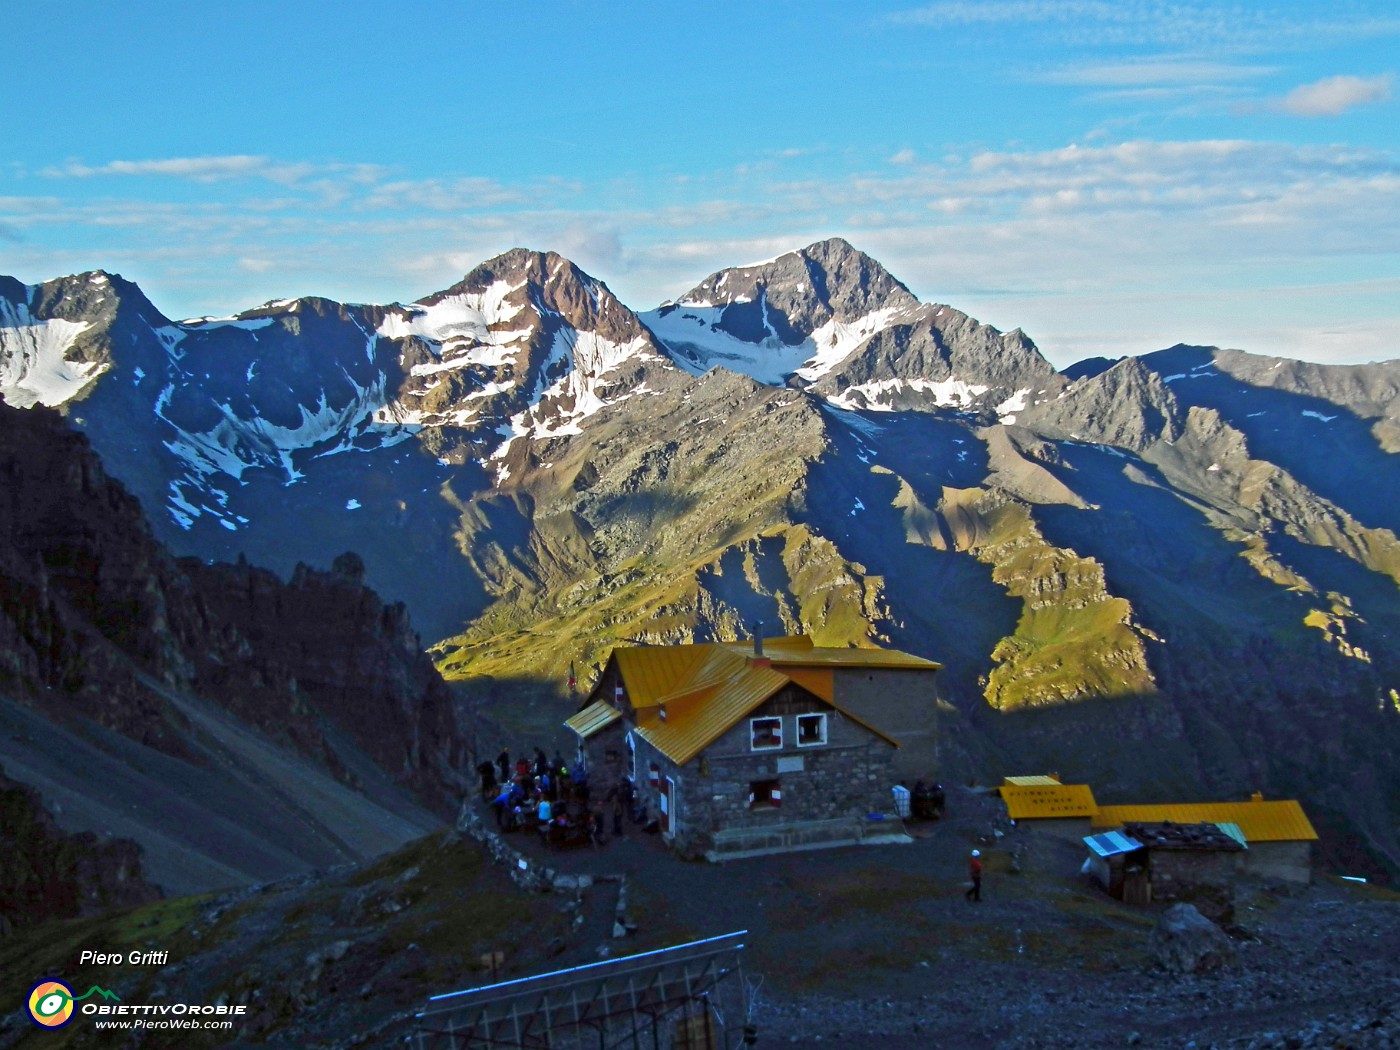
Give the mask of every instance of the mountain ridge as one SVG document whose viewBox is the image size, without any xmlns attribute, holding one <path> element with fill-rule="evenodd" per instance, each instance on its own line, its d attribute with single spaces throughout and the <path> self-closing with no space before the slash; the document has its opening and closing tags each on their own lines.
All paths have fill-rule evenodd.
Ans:
<svg viewBox="0 0 1400 1050">
<path fill-rule="evenodd" d="M 1334 784 L 1368 776 L 1390 784 L 1379 749 L 1396 735 L 1400 477 L 1391 441 L 1400 361 L 1335 371 L 1232 351 L 1187 346 L 1057 372 L 1019 329 L 1003 334 L 948 306 L 921 303 L 877 262 L 836 238 L 758 265 L 716 272 L 675 303 L 637 315 L 562 256 L 519 249 L 487 261 L 451 287 L 407 305 L 344 307 L 324 301 L 278 301 L 238 316 L 183 323 L 178 340 L 135 346 L 165 374 L 134 377 L 119 356 L 67 409 L 153 512 L 164 538 L 186 552 L 231 561 L 240 553 L 283 572 L 327 549 L 361 552 L 368 582 L 411 605 L 443 670 L 499 702 L 599 663 L 611 644 L 732 638 L 757 620 L 836 645 L 893 645 L 942 661 L 948 699 L 970 726 L 963 754 L 1022 768 L 1086 766 L 1105 792 L 1245 793 L 1259 786 L 1325 798 L 1338 828 L 1364 824 L 1372 864 L 1400 866 L 1393 796 L 1338 799 Z M 1317 733 L 1315 721 L 1359 756 L 1354 774 L 1285 754 L 1288 733 Z M 263 426 L 258 379 L 285 397 L 279 429 Z"/>
</svg>

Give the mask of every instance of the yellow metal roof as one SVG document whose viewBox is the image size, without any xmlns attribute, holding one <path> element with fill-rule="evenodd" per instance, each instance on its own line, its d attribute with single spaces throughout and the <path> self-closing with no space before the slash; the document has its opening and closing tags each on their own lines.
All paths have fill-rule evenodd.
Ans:
<svg viewBox="0 0 1400 1050">
<path fill-rule="evenodd" d="M 1004 785 L 1015 786 L 1052 786 L 1062 783 L 1057 777 L 1046 775 L 1029 775 L 1027 776 L 1008 776 L 1004 778 Z"/>
<path fill-rule="evenodd" d="M 604 701 L 597 701 L 581 710 L 565 721 L 565 725 L 581 737 L 586 738 L 620 718 L 620 712 L 610 704 Z"/>
<path fill-rule="evenodd" d="M 1296 800 L 1252 800 L 1250 801 L 1178 804 L 1105 806 L 1100 808 L 1091 823 L 1096 828 L 1115 828 L 1127 822 L 1148 823 L 1166 821 L 1185 824 L 1205 822 L 1212 823 L 1226 822 L 1238 825 L 1248 842 L 1289 841 L 1309 841 L 1318 839 L 1318 835 Z"/>
<path fill-rule="evenodd" d="M 878 650 L 817 650 L 805 636 L 765 640 L 765 651 L 773 664 L 755 665 L 750 648 L 743 643 L 713 643 L 689 645 L 620 647 L 611 652 L 635 716 L 637 733 L 679 765 L 687 762 L 789 682 L 796 683 L 846 717 L 897 747 L 898 741 L 834 703 L 832 666 L 916 666 L 939 666 L 905 654 L 889 653 L 905 662 L 850 661 L 852 654 L 885 652 Z M 612 721 L 596 721 L 615 709 L 601 699 L 565 722 L 575 732 L 588 725 L 584 737 Z M 780 654 L 801 654 L 800 662 L 779 671 Z M 821 654 L 840 654 L 842 661 L 821 659 Z"/>
<path fill-rule="evenodd" d="M 714 683 L 665 703 L 666 719 L 661 719 L 659 706 L 638 713 L 637 733 L 679 765 L 683 765 L 789 682 L 786 676 L 772 669 L 745 666 L 727 682 Z"/>
<path fill-rule="evenodd" d="M 830 703 L 834 698 L 834 681 L 831 669 L 791 667 L 783 667 L 783 673 L 799 685 Z"/>
<path fill-rule="evenodd" d="M 692 646 L 654 646 L 620 647 L 613 650 L 612 659 L 616 660 L 630 701 L 634 708 L 652 706 L 658 698 L 673 691 L 677 683 L 685 680 L 693 666 L 704 659 L 713 646 L 696 645 Z"/>
<path fill-rule="evenodd" d="M 791 638 L 764 639 L 764 656 L 770 659 L 775 667 L 790 666 L 917 669 L 937 670 L 943 665 L 901 651 L 870 648 L 816 648 L 806 635 Z M 752 642 L 722 643 L 730 650 L 748 656 L 753 654 Z"/>
<path fill-rule="evenodd" d="M 1017 785 L 1005 784 L 1000 791 L 1012 819 L 1033 819 L 1091 817 L 1098 809 L 1089 785 L 1063 784 L 1053 781 L 1048 784 Z"/>
</svg>

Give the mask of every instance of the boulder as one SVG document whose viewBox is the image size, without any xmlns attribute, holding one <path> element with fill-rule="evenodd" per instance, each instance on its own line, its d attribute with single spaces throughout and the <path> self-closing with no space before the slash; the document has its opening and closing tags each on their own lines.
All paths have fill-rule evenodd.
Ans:
<svg viewBox="0 0 1400 1050">
<path fill-rule="evenodd" d="M 1183 974 L 1213 970 L 1232 961 L 1235 954 L 1234 944 L 1225 933 L 1190 904 L 1179 902 L 1164 912 L 1150 936 L 1149 951 L 1154 961 L 1169 972 Z"/>
</svg>

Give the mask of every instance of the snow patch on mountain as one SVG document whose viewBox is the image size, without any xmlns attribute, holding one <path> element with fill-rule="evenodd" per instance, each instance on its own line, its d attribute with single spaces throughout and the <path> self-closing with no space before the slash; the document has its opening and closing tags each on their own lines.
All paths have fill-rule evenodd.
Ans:
<svg viewBox="0 0 1400 1050">
<path fill-rule="evenodd" d="M 821 404 L 822 409 L 839 422 L 854 432 L 859 438 L 873 440 L 877 440 L 886 431 L 886 427 L 861 415 L 857 411 L 839 407 L 828 402 Z"/>
<path fill-rule="evenodd" d="M 786 377 L 796 371 L 812 356 L 814 349 L 809 340 L 793 345 L 784 343 L 770 327 L 770 336 L 757 343 L 741 340 L 720 327 L 725 306 L 681 304 L 670 310 L 660 310 L 638 315 L 653 333 L 673 354 L 676 363 L 692 375 L 700 375 L 717 366 L 748 376 L 765 385 L 781 385 Z"/>
<path fill-rule="evenodd" d="M 180 345 L 191 330 L 179 324 L 173 324 L 158 327 L 148 326 L 164 348 L 167 354 L 171 360 L 177 362 L 184 357 L 185 351 L 180 349 Z"/>
<path fill-rule="evenodd" d="M 107 363 L 66 360 L 65 356 L 79 335 L 90 327 L 90 323 L 58 319 L 38 320 L 31 315 L 26 304 L 13 304 L 0 298 L 0 397 L 13 406 L 27 408 L 37 403 L 52 407 L 71 400 L 108 369 Z"/>
<path fill-rule="evenodd" d="M 1016 391 L 994 409 L 998 416 L 1000 422 L 1007 425 L 1014 424 L 1017 418 L 1017 414 L 1025 410 L 1027 406 L 1027 399 L 1030 394 L 1030 388 L 1024 388 Z"/>
<path fill-rule="evenodd" d="M 191 330 L 207 331 L 219 328 L 235 328 L 250 331 L 254 331 L 266 328 L 276 323 L 276 317 L 243 318 L 235 316 L 228 317 L 210 317 L 186 320 L 180 323 L 182 327 Z"/>
<path fill-rule="evenodd" d="M 804 345 L 810 345 L 811 355 L 797 372 L 798 376 L 813 383 L 828 374 L 868 339 L 908 317 L 910 311 L 904 306 L 882 308 L 865 315 L 850 323 L 843 323 L 833 318 L 813 332 Z"/>
<path fill-rule="evenodd" d="M 524 305 L 507 302 L 509 296 L 523 287 L 524 282 L 514 283 L 497 281 L 481 292 L 453 294 L 433 303 L 416 303 L 388 315 L 377 329 L 377 334 L 389 339 L 400 339 L 413 335 L 442 347 L 445 358 L 448 351 L 472 347 L 501 348 L 528 337 L 534 329 L 530 327 L 509 331 L 496 331 L 493 327 L 509 323 L 524 309 Z M 482 358 L 478 363 L 502 363 Z"/>
<path fill-rule="evenodd" d="M 336 439 L 332 445 L 318 454 L 318 458 L 359 447 L 356 440 L 372 433 L 378 448 L 396 444 L 412 435 L 413 430 L 396 425 L 386 426 L 375 424 L 375 412 L 385 403 L 384 382 L 382 376 L 368 387 L 355 386 L 356 394 L 347 404 L 337 407 L 330 405 L 323 391 L 315 407 L 300 406 L 301 422 L 291 427 L 279 426 L 259 417 L 243 418 L 227 403 L 215 403 L 224 419 L 206 431 L 177 430 L 175 439 L 165 442 L 165 447 L 185 463 L 193 476 L 203 478 L 219 472 L 241 481 L 244 470 L 259 466 L 282 470 L 288 485 L 304 476 L 293 464 L 293 453 Z M 156 401 L 156 412 L 162 419 L 174 387 L 167 386 Z"/>
<path fill-rule="evenodd" d="M 966 408 L 990 388 L 984 385 L 970 384 L 951 376 L 947 380 L 935 381 L 917 378 L 909 379 L 898 378 L 853 385 L 828 400 L 835 406 L 852 410 L 893 411 L 899 395 L 912 392 L 923 395 L 938 407 Z"/>
<path fill-rule="evenodd" d="M 508 301 L 526 282 L 495 281 L 483 291 L 452 294 L 434 302 L 422 302 L 390 311 L 371 338 L 404 339 L 412 336 L 421 340 L 434 350 L 437 359 L 412 365 L 408 374 L 426 385 L 402 391 L 397 400 L 381 405 L 373 415 L 377 423 L 393 425 L 468 427 L 480 421 L 481 408 L 461 402 L 480 401 L 514 389 L 514 381 L 494 378 L 500 370 L 522 371 L 530 339 L 537 330 L 538 319 L 517 318 L 528 304 Z M 492 377 L 483 386 L 464 395 L 450 411 L 426 411 L 406 399 L 423 397 L 440 385 L 429 378 L 466 369 L 484 370 Z"/>
<path fill-rule="evenodd" d="M 565 326 L 556 333 L 548 357 L 541 368 L 540 379 L 527 407 L 514 414 L 499 431 L 505 439 L 489 458 L 497 464 L 497 484 L 504 484 L 511 474 L 504 461 L 512 445 L 521 438 L 549 438 L 582 434 L 584 421 L 607 408 L 639 395 L 656 394 L 644 382 L 634 387 L 623 386 L 606 378 L 624 364 L 637 360 L 661 362 L 665 360 L 647 351 L 649 341 L 643 334 L 625 343 L 614 342 L 596 333 Z"/>
<path fill-rule="evenodd" d="M 760 297 L 767 336 L 757 343 L 741 339 L 721 327 L 726 307 L 750 301 L 740 296 L 723 305 L 686 301 L 638 316 L 673 354 L 677 364 L 693 375 L 700 375 L 714 367 L 723 367 L 767 385 L 781 386 L 793 374 L 809 382 L 817 382 L 873 336 L 909 317 L 910 309 L 905 305 L 882 308 L 847 323 L 832 318 L 798 343 L 784 343 L 768 319 L 766 297 Z"/>
<path fill-rule="evenodd" d="M 513 436 L 556 436 L 581 433 L 581 422 L 604 409 L 640 393 L 650 393 L 644 385 L 620 392 L 605 381 L 606 375 L 633 358 L 655 356 L 644 353 L 648 341 L 642 335 L 626 343 L 616 343 L 593 332 L 581 332 L 566 326 L 556 334 L 548 361 L 541 373 L 542 389 L 538 390 L 526 409 L 511 418 Z M 565 371 L 551 382 L 547 378 L 562 366 Z"/>
</svg>

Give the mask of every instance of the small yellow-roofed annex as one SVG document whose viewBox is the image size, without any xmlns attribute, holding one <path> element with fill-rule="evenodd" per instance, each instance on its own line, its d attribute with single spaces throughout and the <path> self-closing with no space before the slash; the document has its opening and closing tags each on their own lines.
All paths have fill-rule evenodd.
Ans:
<svg viewBox="0 0 1400 1050">
<path fill-rule="evenodd" d="M 1047 785 L 1004 785 L 1000 791 L 1011 818 L 1017 820 L 1073 817 L 1078 818 L 1091 818 L 1098 810 L 1091 788 L 1082 784 L 1063 784 L 1053 781 Z"/>
<path fill-rule="evenodd" d="M 1238 825 L 1249 843 L 1277 841 L 1316 841 L 1318 835 L 1298 802 L 1294 800 L 1267 800 L 1258 797 L 1249 801 L 1173 804 L 1103 806 L 1094 816 L 1093 827 L 1106 829 L 1120 827 L 1126 822 L 1147 823 L 1167 821 L 1180 824 L 1228 822 Z"/>
<path fill-rule="evenodd" d="M 1101 806 L 1093 819 L 1094 830 L 1118 828 L 1127 823 L 1234 824 L 1245 838 L 1246 849 L 1239 857 L 1240 871 L 1263 878 L 1307 884 L 1312 878 L 1312 844 L 1319 836 L 1297 800 L 1265 800 L 1258 792 L 1248 801 L 1143 805 Z"/>
</svg>

